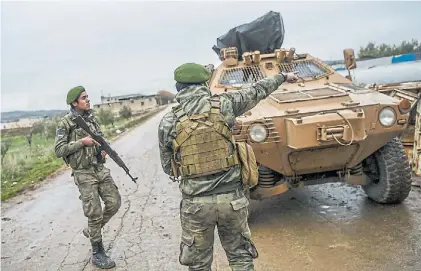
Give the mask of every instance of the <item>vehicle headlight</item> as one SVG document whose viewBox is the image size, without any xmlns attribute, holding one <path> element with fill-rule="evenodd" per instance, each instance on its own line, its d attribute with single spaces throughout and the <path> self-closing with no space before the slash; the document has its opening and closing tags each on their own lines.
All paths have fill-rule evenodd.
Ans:
<svg viewBox="0 0 421 271">
<path fill-rule="evenodd" d="M 395 123 L 396 119 L 396 115 L 393 109 L 389 107 L 386 107 L 382 109 L 379 114 L 379 120 L 382 125 L 387 127 L 391 126 Z"/>
<path fill-rule="evenodd" d="M 267 135 L 267 131 L 264 125 L 260 124 L 254 124 L 250 127 L 249 132 L 250 137 L 254 142 L 258 142 L 258 143 L 262 142 L 266 139 Z"/>
</svg>

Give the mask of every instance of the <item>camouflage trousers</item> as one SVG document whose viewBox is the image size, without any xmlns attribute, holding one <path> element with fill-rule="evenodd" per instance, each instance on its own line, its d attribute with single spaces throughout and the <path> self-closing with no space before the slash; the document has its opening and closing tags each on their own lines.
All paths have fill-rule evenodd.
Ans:
<svg viewBox="0 0 421 271">
<path fill-rule="evenodd" d="M 258 253 L 251 239 L 251 233 L 248 224 L 248 207 L 249 201 L 244 195 L 243 191 L 237 190 L 236 192 L 199 197 L 187 198 L 183 198 L 180 204 L 180 215 L 182 231 L 181 237 L 179 261 L 182 265 L 189 266 L 189 270 L 211 270 L 211 266 L 213 261 L 213 250 L 215 226 L 217 226 L 219 236 L 232 270 L 254 270 L 253 259 L 258 258 Z"/>
<path fill-rule="evenodd" d="M 117 213 L 121 205 L 121 197 L 118 188 L 113 179 L 108 168 L 102 166 L 88 173 L 84 172 L 74 172 L 74 179 L 80 193 L 79 199 L 81 200 L 84 214 L 88 219 L 88 228 L 90 239 L 93 241 L 98 241 L 102 239 L 102 235 L 101 231 L 103 226 Z M 100 198 L 103 200 L 105 208 L 102 209 Z"/>
</svg>

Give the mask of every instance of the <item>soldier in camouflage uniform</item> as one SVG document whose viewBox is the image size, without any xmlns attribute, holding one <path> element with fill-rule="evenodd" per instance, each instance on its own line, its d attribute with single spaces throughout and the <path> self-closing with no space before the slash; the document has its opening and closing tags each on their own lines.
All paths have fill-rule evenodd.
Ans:
<svg viewBox="0 0 421 271">
<path fill-rule="evenodd" d="M 67 98 L 67 102 L 71 107 L 71 111 L 67 114 L 59 121 L 56 132 L 55 153 L 58 158 L 63 158 L 68 165 L 72 168 L 72 175 L 80 193 L 80 198 L 84 214 L 88 219 L 88 228 L 83 229 L 83 234 L 90 239 L 92 247 L 92 260 L 93 264 L 100 268 L 111 268 L 115 266 L 115 262 L 110 259 L 105 253 L 102 241 L 102 228 L 117 212 L 121 205 L 121 198 L 118 188 L 110 174 L 110 170 L 104 166 L 106 153 L 98 148 L 99 144 L 72 120 L 76 115 L 81 115 L 92 131 L 102 135 L 99 125 L 93 116 L 90 108 L 90 104 L 87 93 L 83 87 L 79 86 L 71 89 L 68 93 Z M 100 198 L 104 201 L 105 208 L 102 210 Z"/>
<path fill-rule="evenodd" d="M 255 83 L 249 88 L 239 91 L 213 95 L 204 83 L 210 78 L 210 74 L 203 66 L 192 63 L 182 65 L 176 69 L 174 75 L 176 82 L 178 106 L 164 116 L 160 123 L 158 132 L 161 162 L 164 172 L 171 176 L 181 176 L 180 187 L 182 198 L 180 205 L 180 217 L 182 229 L 179 260 L 182 265 L 189 266 L 189 270 L 210 270 L 213 259 L 214 229 L 217 224 L 220 239 L 229 261 L 232 270 L 254 270 L 253 259 L 258 257 L 258 253 L 251 239 L 251 233 L 247 222 L 249 201 L 245 195 L 241 177 L 241 167 L 234 149 L 235 144 L 231 132 L 236 117 L 251 109 L 279 87 L 285 81 L 294 82 L 298 79 L 294 73 L 280 74 L 268 77 Z"/>
</svg>

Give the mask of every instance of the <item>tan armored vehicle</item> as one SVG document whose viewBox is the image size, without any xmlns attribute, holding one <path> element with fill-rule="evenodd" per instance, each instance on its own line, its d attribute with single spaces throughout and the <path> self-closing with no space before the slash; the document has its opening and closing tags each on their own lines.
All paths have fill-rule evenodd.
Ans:
<svg viewBox="0 0 421 271">
<path fill-rule="evenodd" d="M 411 187 L 411 171 L 406 153 L 398 138 L 406 127 L 409 115 L 416 98 L 399 98 L 384 94 L 378 91 L 353 84 L 351 80 L 341 75 L 318 59 L 306 53 L 297 54 L 294 48 L 281 48 L 283 37 L 283 25 L 279 13 L 271 12 L 250 23 L 240 26 L 218 39 L 218 46 L 213 48 L 218 54 L 222 63 L 215 69 L 212 64 L 206 67 L 213 73 L 208 85 L 213 93 L 231 92 L 249 86 L 253 83 L 270 75 L 286 72 L 297 71 L 300 79 L 296 84 L 285 83 L 276 91 L 238 119 L 242 123 L 234 130 L 236 141 L 246 141 L 253 147 L 259 167 L 259 183 L 249 191 L 252 199 L 259 199 L 283 193 L 289 189 L 302 186 L 334 182 L 342 182 L 362 186 L 368 197 L 380 203 L 395 203 L 403 201 L 409 194 Z M 353 50 L 344 50 L 346 66 L 351 69 L 356 66 Z"/>
</svg>

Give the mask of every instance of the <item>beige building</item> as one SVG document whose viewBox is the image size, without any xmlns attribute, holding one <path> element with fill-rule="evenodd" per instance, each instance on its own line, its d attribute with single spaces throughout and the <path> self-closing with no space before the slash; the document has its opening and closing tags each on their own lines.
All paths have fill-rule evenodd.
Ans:
<svg viewBox="0 0 421 271">
<path fill-rule="evenodd" d="M 22 118 L 17 121 L 1 123 L 1 130 L 15 129 L 22 128 L 32 127 L 34 123 L 39 122 L 37 121 L 41 121 L 45 118 Z"/>
<path fill-rule="evenodd" d="M 146 111 L 158 107 L 159 105 L 157 101 L 157 95 L 130 94 L 131 95 L 111 96 L 101 96 L 101 104 L 94 105 L 94 110 L 104 109 L 105 110 L 111 110 L 112 113 L 117 116 L 122 108 L 126 106 L 130 108 L 133 114 L 142 113 L 140 112 Z"/>
</svg>

